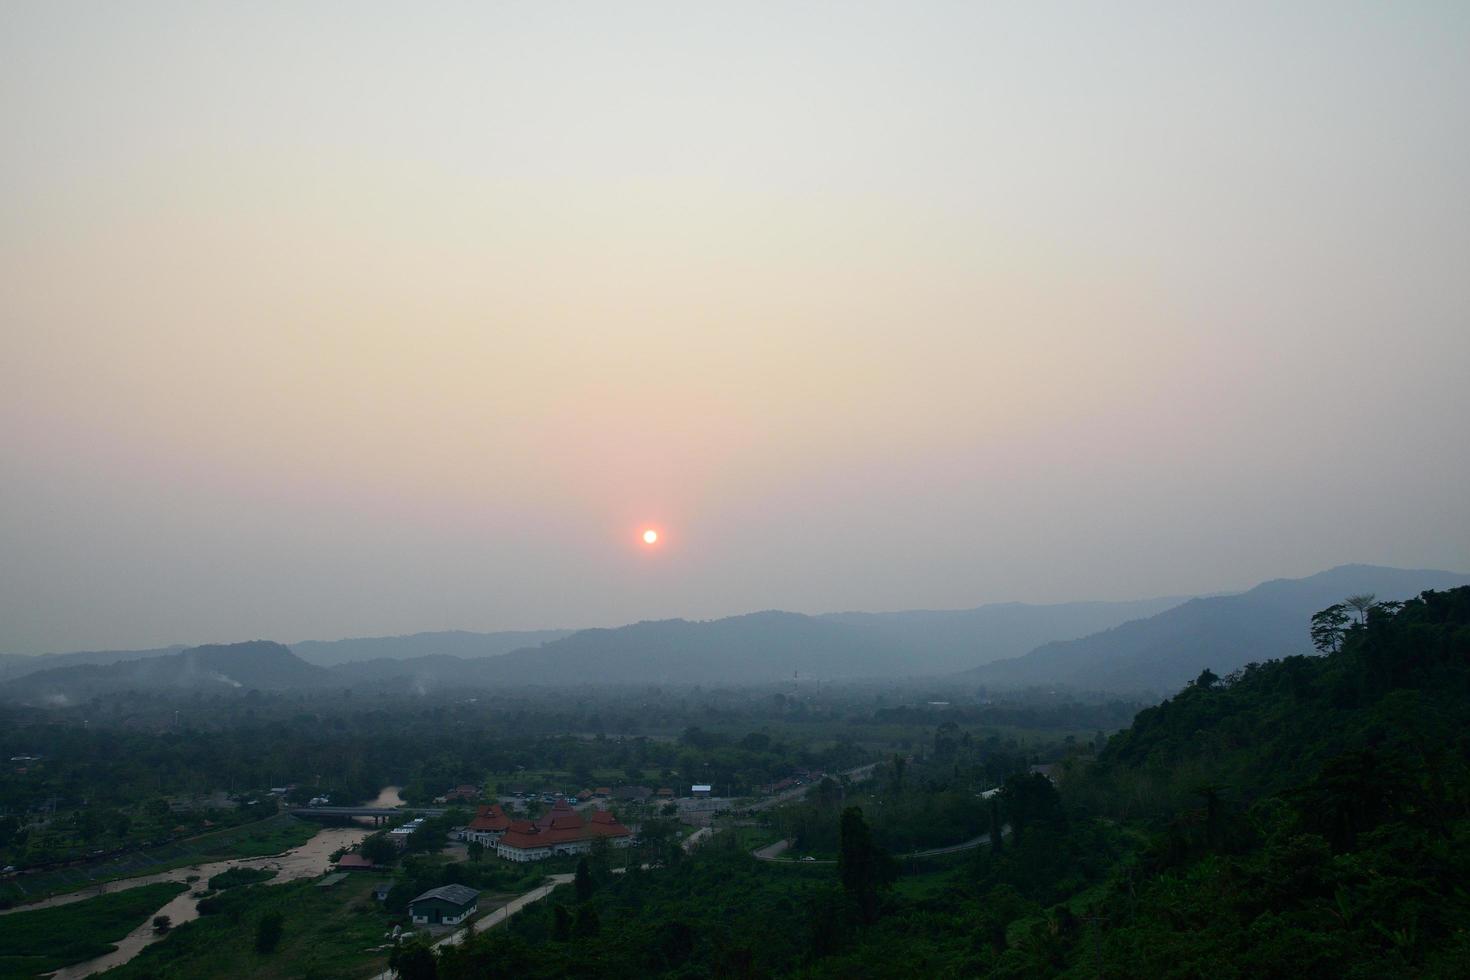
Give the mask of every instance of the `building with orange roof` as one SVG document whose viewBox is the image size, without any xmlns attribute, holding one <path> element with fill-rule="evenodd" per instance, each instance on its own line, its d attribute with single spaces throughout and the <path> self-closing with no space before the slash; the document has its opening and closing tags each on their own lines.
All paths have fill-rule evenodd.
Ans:
<svg viewBox="0 0 1470 980">
<path fill-rule="evenodd" d="M 488 847 L 493 847 L 500 838 L 512 825 L 512 821 L 504 812 L 499 803 L 479 806 L 476 815 L 466 827 L 463 836 L 466 841 L 477 842 Z"/>
<path fill-rule="evenodd" d="M 589 852 L 596 840 L 603 839 L 618 847 L 628 846 L 632 840 L 632 832 L 617 821 L 611 811 L 593 810 L 586 820 L 565 802 L 560 802 L 537 821 L 521 820 L 512 821 L 496 842 L 496 854 L 503 859 L 520 863 L 540 860 L 559 855 L 583 854 Z"/>
</svg>

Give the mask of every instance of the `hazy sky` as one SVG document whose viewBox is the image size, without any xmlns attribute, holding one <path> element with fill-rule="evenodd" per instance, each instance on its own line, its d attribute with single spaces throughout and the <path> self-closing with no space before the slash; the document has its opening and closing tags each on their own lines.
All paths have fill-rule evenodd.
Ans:
<svg viewBox="0 0 1470 980">
<path fill-rule="evenodd" d="M 1470 3 L 877 4 L 77 3 L 15 0 L 0 7 L 0 652 L 594 624 L 778 608 L 812 611 L 1129 597 L 1224 589 L 1349 561 L 1470 569 Z M 665 531 L 658 549 L 637 543 L 645 524 Z"/>
</svg>

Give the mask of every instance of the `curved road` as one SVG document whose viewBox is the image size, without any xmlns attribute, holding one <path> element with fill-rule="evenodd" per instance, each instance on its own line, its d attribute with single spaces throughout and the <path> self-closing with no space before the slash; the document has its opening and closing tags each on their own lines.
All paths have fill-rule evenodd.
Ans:
<svg viewBox="0 0 1470 980">
<path fill-rule="evenodd" d="M 793 840 L 787 839 L 754 850 L 751 855 L 759 860 L 786 863 L 823 864 L 836 864 L 834 859 L 803 859 L 799 862 L 780 857 L 791 845 Z M 894 856 L 899 860 L 936 856 L 973 849 L 991 842 L 988 833 L 958 844 L 911 852 Z M 1003 833 L 1010 828 L 1003 828 Z"/>
</svg>

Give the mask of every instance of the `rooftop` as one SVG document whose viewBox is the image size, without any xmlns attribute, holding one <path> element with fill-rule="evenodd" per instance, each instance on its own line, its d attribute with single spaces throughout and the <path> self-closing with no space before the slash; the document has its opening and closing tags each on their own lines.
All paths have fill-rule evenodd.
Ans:
<svg viewBox="0 0 1470 980">
<path fill-rule="evenodd" d="M 433 899 L 442 900 L 458 906 L 468 906 L 477 900 L 480 891 L 460 884 L 450 884 L 429 890 L 414 898 L 410 904 Z"/>
</svg>

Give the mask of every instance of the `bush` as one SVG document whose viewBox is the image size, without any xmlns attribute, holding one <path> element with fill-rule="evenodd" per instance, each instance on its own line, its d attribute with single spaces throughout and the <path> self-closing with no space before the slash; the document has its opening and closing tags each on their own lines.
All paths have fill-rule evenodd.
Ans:
<svg viewBox="0 0 1470 980">
<path fill-rule="evenodd" d="M 257 951 L 264 954 L 272 953 L 277 947 L 283 934 L 283 914 L 277 911 L 269 911 L 263 915 L 257 926 L 255 944 Z"/>
</svg>

